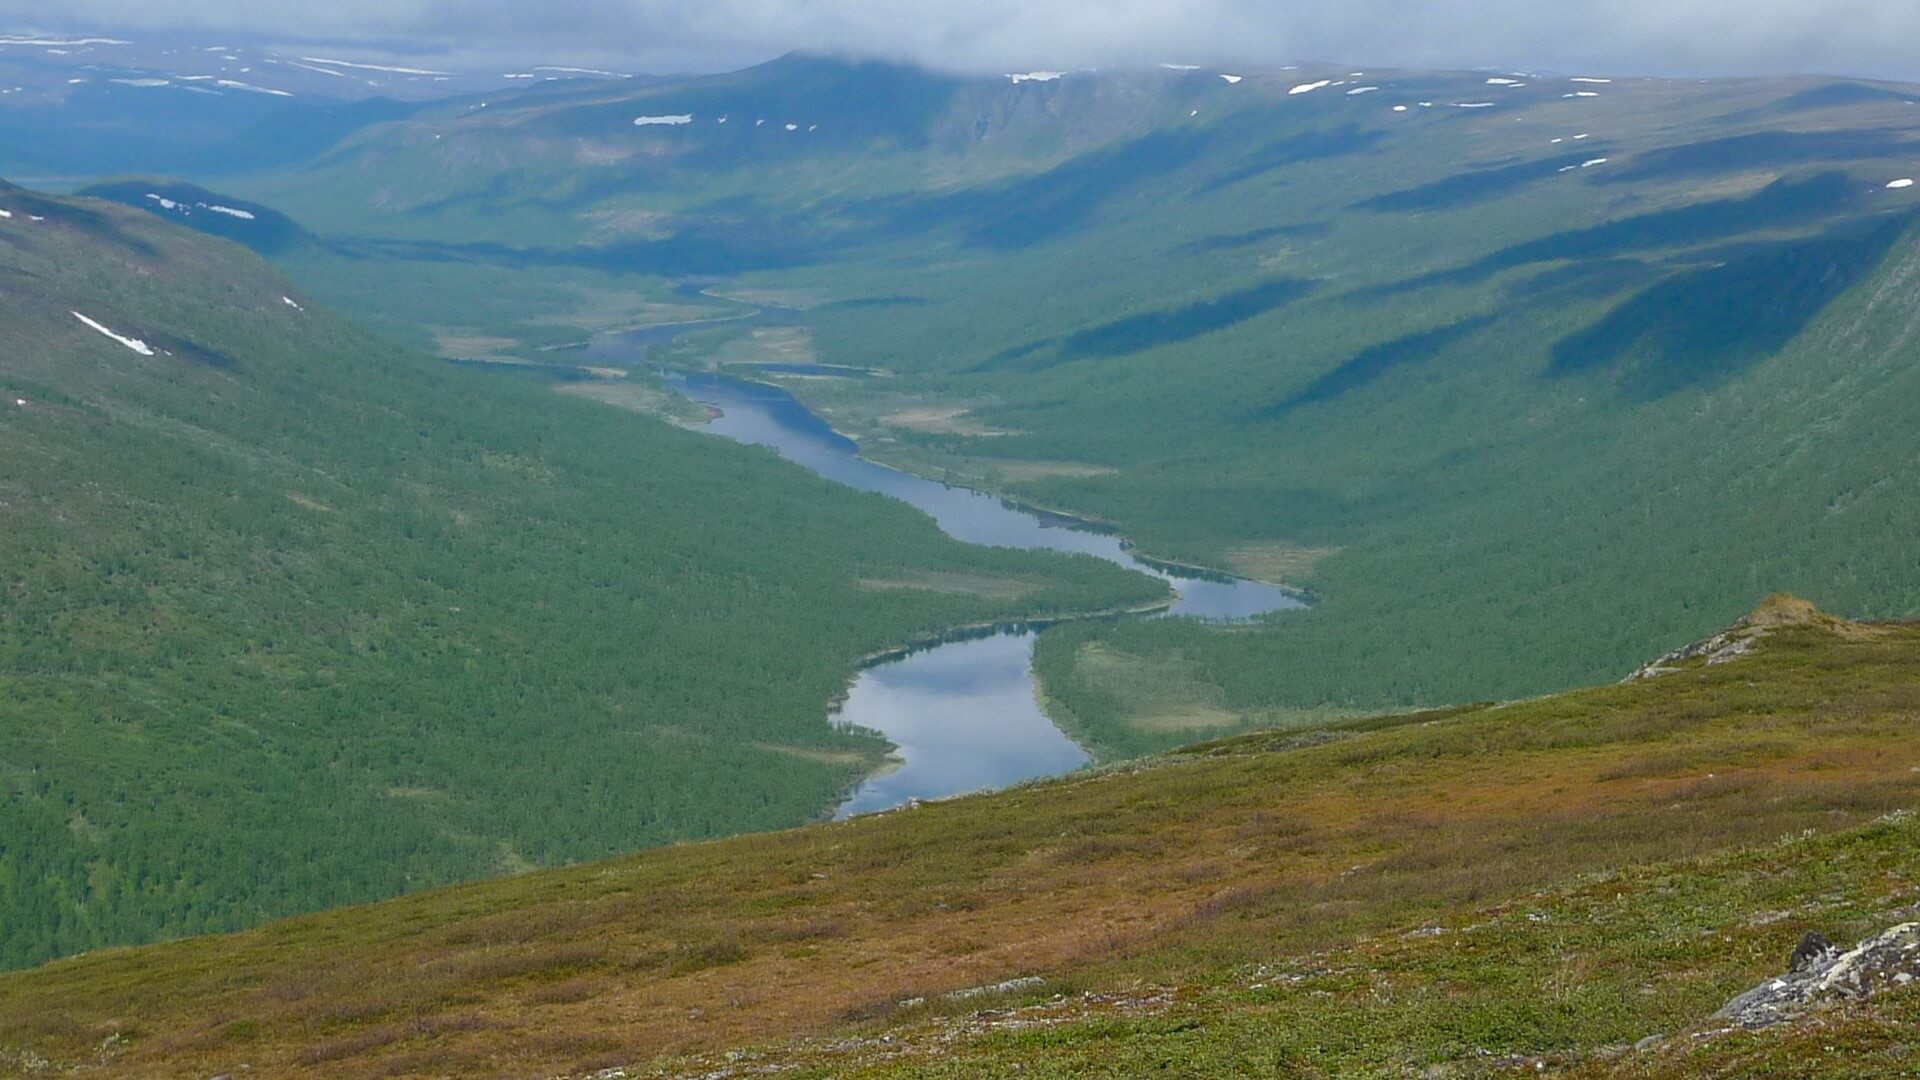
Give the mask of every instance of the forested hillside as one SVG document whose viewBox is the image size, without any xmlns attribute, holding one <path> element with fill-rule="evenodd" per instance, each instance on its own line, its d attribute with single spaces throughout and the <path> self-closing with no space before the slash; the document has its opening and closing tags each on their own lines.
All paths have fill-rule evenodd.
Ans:
<svg viewBox="0 0 1920 1080">
<path fill-rule="evenodd" d="M 863 655 L 963 622 L 1094 609 L 1155 599 L 1160 584 L 1096 561 L 966 548 L 905 507 L 821 482 L 773 457 L 510 380 L 493 380 L 389 347 L 326 312 L 248 252 L 123 208 L 0 187 L 0 846 L 0 965 L 19 965 L 99 946 L 247 925 L 264 918 L 685 839 L 792 825 L 820 815 L 883 755 L 876 737 L 828 726 L 825 712 Z M 959 575 L 996 583 L 974 593 L 910 585 Z"/>
<path fill-rule="evenodd" d="M 794 384 L 881 459 L 1111 521 L 1149 553 L 1310 587 L 1315 609 L 1245 633 L 1172 622 L 1063 628 L 1044 637 L 1039 670 L 1076 732 L 1113 753 L 1169 746 L 1196 734 L 1166 717 L 1214 716 L 1219 726 L 1299 721 L 1335 711 L 1527 695 L 1620 673 L 1646 652 L 1725 622 L 1770 587 L 1790 586 L 1848 614 L 1898 616 L 1920 612 L 1920 575 L 1905 543 L 1920 523 L 1906 475 L 1920 445 L 1905 417 L 1920 399 L 1915 347 L 1920 95 L 1907 85 L 1813 78 L 1694 80 L 1311 68 L 1273 72 L 1159 71 L 962 80 L 881 66 L 792 58 L 737 75 L 491 101 L 487 110 L 444 108 L 357 135 L 312 170 L 250 180 L 245 189 L 347 245 L 288 262 L 355 308 L 390 317 L 397 297 L 417 298 L 447 324 L 459 287 L 500 284 L 481 331 L 538 344 L 593 321 L 574 290 L 626 280 L 668 298 L 671 282 L 725 274 L 715 292 L 791 308 L 793 330 L 717 333 L 674 357 L 692 365 L 802 356 L 894 373 L 890 379 Z M 363 275 L 406 283 L 373 295 Z"/>
<path fill-rule="evenodd" d="M 0 977 L 0 1072 L 17 1063 L 130 1076 L 894 1077 L 1500 1077 L 1899 1076 L 1910 1059 L 1919 967 L 1911 950 L 1873 978 L 1853 981 L 1753 1032 L 1714 1014 L 1738 992 L 1774 981 L 1809 931 L 1845 949 L 1912 920 L 1920 889 L 1920 745 L 1910 738 L 1920 672 L 1920 626 L 1845 623 L 1781 598 L 1654 677 L 1520 703 L 1351 720 L 1312 734 L 1263 733 L 1201 745 L 1123 769 L 791 831 L 690 845 L 274 923 L 255 931 L 83 957 Z"/>
</svg>

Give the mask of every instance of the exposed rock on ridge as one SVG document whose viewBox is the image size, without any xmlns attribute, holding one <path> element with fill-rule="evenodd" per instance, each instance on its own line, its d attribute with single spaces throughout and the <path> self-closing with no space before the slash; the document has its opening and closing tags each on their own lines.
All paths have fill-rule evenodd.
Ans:
<svg viewBox="0 0 1920 1080">
<path fill-rule="evenodd" d="M 1630 682 L 1676 673 L 1687 663 L 1704 657 L 1706 665 L 1716 665 L 1749 654 L 1772 629 L 1789 626 L 1820 625 L 1836 631 L 1851 628 L 1853 624 L 1821 612 L 1809 601 L 1783 594 L 1776 594 L 1765 599 L 1750 613 L 1721 633 L 1669 653 L 1640 667 L 1623 681 Z"/>
<path fill-rule="evenodd" d="M 1809 934 L 1790 959 L 1791 970 L 1736 997 L 1715 1014 L 1715 1018 L 1749 1029 L 1763 1028 L 1792 1019 L 1809 1010 L 1847 1000 L 1861 999 L 1888 988 L 1908 985 L 1920 977 L 1920 922 L 1897 925 L 1845 952 L 1833 947 L 1819 934 Z"/>
</svg>

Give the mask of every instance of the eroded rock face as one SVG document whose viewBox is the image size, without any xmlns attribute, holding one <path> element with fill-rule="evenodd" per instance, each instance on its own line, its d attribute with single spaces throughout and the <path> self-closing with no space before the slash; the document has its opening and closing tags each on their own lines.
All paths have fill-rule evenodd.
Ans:
<svg viewBox="0 0 1920 1080">
<path fill-rule="evenodd" d="M 1752 1030 L 1789 1020 L 1810 1009 L 1837 1002 L 1867 997 L 1881 990 L 1909 984 L 1920 978 L 1920 923 L 1906 923 L 1894 927 L 1845 951 L 1833 947 L 1819 934 L 1809 934 L 1789 958 L 1789 971 L 1736 997 L 1714 1016 Z"/>
</svg>

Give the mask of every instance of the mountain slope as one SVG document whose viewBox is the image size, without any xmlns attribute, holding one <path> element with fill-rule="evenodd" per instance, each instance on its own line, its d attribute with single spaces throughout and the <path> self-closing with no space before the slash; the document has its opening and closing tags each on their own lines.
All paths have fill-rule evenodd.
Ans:
<svg viewBox="0 0 1920 1080">
<path fill-rule="evenodd" d="M 283 253 L 293 246 L 314 242 L 312 237 L 297 223 L 268 207 L 232 198 L 188 183 L 132 180 L 91 185 L 76 193 L 81 197 L 107 200 L 150 210 L 163 217 L 169 217 L 200 232 L 231 240 L 265 256 Z"/>
<path fill-rule="evenodd" d="M 0 186 L 0 555 L 6 599 L 0 625 L 0 964 L 12 966 L 110 944 L 223 928 L 531 865 L 550 865 L 684 839 L 796 824 L 821 814 L 884 754 L 875 736 L 829 727 L 824 710 L 861 656 L 959 624 L 1029 613 L 1096 610 L 1155 597 L 1160 585 L 1094 561 L 965 548 L 901 505 L 840 489 L 762 453 L 396 350 L 325 312 L 246 251 L 108 204 L 53 198 Z M 980 575 L 1004 584 L 978 596 L 862 586 L 933 571 Z"/>
<path fill-rule="evenodd" d="M 0 34 L 0 175 L 18 178 L 66 178 L 133 172 L 214 173 L 301 165 L 360 128 L 404 117 L 425 103 L 503 90 L 566 85 L 605 78 L 635 85 L 645 77 L 543 64 L 518 72 L 440 70 L 436 59 L 342 59 L 337 47 L 309 39 L 295 49 L 230 28 L 219 36 L 222 44 L 145 26 L 123 37 L 99 35 Z"/>
<path fill-rule="evenodd" d="M 341 145 L 314 171 L 259 180 L 251 190 L 326 234 L 355 236 L 374 258 L 290 260 L 292 270 L 387 323 L 459 324 L 462 289 L 487 288 L 486 333 L 536 344 L 578 336 L 595 289 L 635 288 L 664 301 L 675 279 L 731 276 L 717 291 L 790 306 L 820 360 L 893 371 L 895 379 L 794 385 L 886 461 L 1110 521 L 1151 554 L 1306 585 L 1321 597 L 1313 611 L 1243 634 L 1173 623 L 1061 629 L 1042 641 L 1041 674 L 1075 731 L 1112 752 L 1142 752 L 1196 737 L 1189 716 L 1231 726 L 1548 691 L 1616 671 L 1660 641 L 1705 633 L 1780 582 L 1854 615 L 1906 616 L 1920 610 L 1920 581 L 1901 541 L 1918 525 L 1900 465 L 1920 452 L 1902 418 L 1914 401 L 1915 234 L 1920 166 L 1920 94 L 1906 85 L 1826 79 L 1675 80 L 1318 68 L 1272 72 L 1069 73 L 1054 80 L 969 79 L 799 58 L 732 76 L 490 101 L 488 109 L 432 111 Z M 714 356 L 751 355 L 751 340 L 704 344 Z"/>
<path fill-rule="evenodd" d="M 0 1055 L 131 1076 L 199 1076 L 243 1070 L 280 1075 L 915 1075 L 1476 1075 L 1520 1068 L 1668 1075 L 1764 1050 L 1781 1032 L 1619 1056 L 1638 1040 L 1707 1028 L 1721 1002 L 1773 973 L 1808 929 L 1851 942 L 1909 917 L 1917 888 L 1912 820 L 1870 821 L 1911 805 L 1920 787 L 1920 754 L 1910 738 L 1920 627 L 1848 623 L 1780 598 L 1704 648 L 1662 661 L 1651 678 L 1534 701 L 1356 721 L 1311 737 L 1270 734 L 1208 744 L 1132 768 L 795 831 L 694 845 L 284 922 L 245 934 L 84 957 L 0 978 Z M 1861 1075 L 1881 1052 L 1871 1037 L 1815 1055 L 1800 1075 Z M 1892 996 L 1849 1019 L 1867 1033 L 1911 1013 L 1913 994 Z"/>
</svg>

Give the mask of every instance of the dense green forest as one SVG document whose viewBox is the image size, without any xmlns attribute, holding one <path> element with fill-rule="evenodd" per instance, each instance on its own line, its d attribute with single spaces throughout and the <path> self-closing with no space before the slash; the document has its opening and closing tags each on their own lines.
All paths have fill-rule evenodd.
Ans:
<svg viewBox="0 0 1920 1080">
<path fill-rule="evenodd" d="M 951 78 L 896 67 L 791 58 L 732 75 L 492 101 L 484 116 L 448 106 L 358 134 L 312 168 L 240 180 L 242 193 L 289 213 L 322 240 L 283 259 L 321 292 L 389 320 L 416 297 L 445 322 L 474 282 L 510 283 L 468 329 L 541 343 L 570 321 L 588 325 L 591 284 L 631 283 L 666 304 L 686 282 L 795 309 L 785 337 L 737 327 L 672 358 L 692 364 L 803 356 L 892 373 L 862 382 L 795 381 L 794 389 L 884 461 L 1110 521 L 1146 553 L 1309 587 L 1313 610 L 1232 631 L 1174 621 L 1063 628 L 1042 637 L 1039 671 L 1078 736 L 1109 757 L 1249 724 L 1301 723 L 1341 712 L 1521 696 L 1621 675 L 1645 657 L 1722 625 L 1769 591 L 1788 587 L 1853 616 L 1920 612 L 1920 575 L 1907 549 L 1917 506 L 1901 477 L 1920 449 L 1911 432 L 1915 250 L 1920 168 L 1911 86 L 1823 78 L 1506 80 L 1474 72 L 1376 71 L 1365 94 L 1293 89 L 1350 75 L 1331 66 L 1223 79 L 1211 71 L 1077 73 L 1046 83 Z M 824 124 L 807 138 L 771 139 L 710 118 L 768 113 Z M 675 130 L 634 131 L 641 112 L 700 116 Z"/>
<path fill-rule="evenodd" d="M 1920 586 L 1908 541 L 1920 524 L 1906 468 L 1920 453 L 1905 416 L 1920 399 L 1912 286 L 1920 259 L 1911 206 L 1875 195 L 1861 178 L 1818 172 L 1743 180 L 1750 193 L 1713 200 L 1663 192 L 1670 203 L 1549 227 L 1564 193 L 1395 222 L 1396 263 L 1368 266 L 1358 254 L 1384 250 L 1377 223 L 1338 215 L 1335 241 L 1281 242 L 1288 271 L 1314 288 L 1280 291 L 1271 309 L 1246 313 L 1247 292 L 1200 282 L 1207 270 L 1254 275 L 1274 241 L 1194 267 L 1117 264 L 1101 251 L 1167 251 L 1194 227 L 1128 221 L 1049 250 L 998 258 L 991 278 L 951 267 L 891 286 L 929 297 L 907 321 L 854 305 L 814 315 L 821 355 L 847 363 L 880 363 L 872 339 L 892 340 L 891 363 L 924 368 L 896 388 L 972 406 L 966 419 L 994 437 L 887 426 L 899 400 L 867 406 L 869 445 L 894 460 L 1114 521 L 1148 552 L 1311 586 L 1317 604 L 1248 633 L 1173 621 L 1061 628 L 1042 637 L 1037 670 L 1079 735 L 1117 752 L 1171 747 L 1217 728 L 1154 728 L 1141 687 L 1184 686 L 1188 704 L 1234 723 L 1299 723 L 1336 711 L 1523 696 L 1623 674 L 1645 657 L 1718 626 L 1773 588 L 1792 588 L 1849 613 L 1896 618 L 1920 612 Z M 802 388 L 843 415 L 862 412 L 858 386 L 829 395 Z M 1017 306 L 1013 295 L 1047 275 L 1048 304 Z M 896 341 L 922 319 L 939 351 Z M 1172 294 L 1127 309 L 1116 295 L 1153 296 L 1149 275 Z"/>
<path fill-rule="evenodd" d="M 973 620 L 1100 609 L 1154 598 L 1159 584 L 1095 560 L 972 548 L 948 540 L 913 510 L 820 481 L 770 455 L 550 392 L 540 384 L 469 373 L 385 345 L 328 314 L 244 250 L 121 209 L 0 189 L 0 461 L 0 965 L 19 965 L 99 946 L 218 929 L 529 866 L 553 865 L 672 841 L 790 825 L 821 815 L 884 751 L 874 736 L 829 727 L 826 708 L 866 653 Z M 939 574 L 1012 581 L 978 595 L 896 586 Z"/>
</svg>

